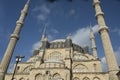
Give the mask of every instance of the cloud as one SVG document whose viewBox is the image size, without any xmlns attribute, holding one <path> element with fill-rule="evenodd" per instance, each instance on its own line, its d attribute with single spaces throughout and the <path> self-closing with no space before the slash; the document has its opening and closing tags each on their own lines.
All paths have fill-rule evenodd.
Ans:
<svg viewBox="0 0 120 80">
<path fill-rule="evenodd" d="M 46 17 L 48 16 L 41 14 L 37 16 L 37 19 L 43 21 L 44 21 L 48 18 Z"/>
<path fill-rule="evenodd" d="M 120 46 L 116 52 L 115 50 L 115 57 L 116 55 L 118 65 L 120 66 Z"/>
<path fill-rule="evenodd" d="M 102 57 L 101 59 L 102 69 L 105 73 L 108 69 L 107 68 L 106 60 L 105 57 Z"/>
<path fill-rule="evenodd" d="M 31 48 L 30 52 L 33 53 L 33 51 L 39 48 L 40 48 L 40 41 L 35 42 L 32 46 L 32 50 Z M 53 36 L 49 34 L 48 36 L 47 34 L 47 37 L 49 41 L 53 40 Z"/>
<path fill-rule="evenodd" d="M 60 32 L 56 29 L 53 29 L 52 27 L 51 32 L 54 34 L 58 34 Z"/>
<path fill-rule="evenodd" d="M 90 46 L 90 28 L 88 27 L 84 28 L 81 28 L 79 29 L 71 35 L 73 42 L 78 44 L 82 46 L 86 45 L 86 44 Z M 98 30 L 98 25 L 94 25 L 92 28 L 95 34 Z"/>
<path fill-rule="evenodd" d="M 33 10 L 34 11 L 40 11 L 44 13 L 50 13 L 50 11 L 46 5 L 47 4 L 43 4 L 43 5 L 35 7 Z"/>
<path fill-rule="evenodd" d="M 88 27 L 84 28 L 82 28 L 76 31 L 71 35 L 73 42 L 82 46 L 87 45 L 85 44 L 90 45 L 90 36 L 89 38 L 90 32 L 90 28 Z M 48 40 L 50 41 L 54 39 L 54 36 L 55 38 L 57 33 L 58 35 L 59 31 L 56 29 L 51 28 L 50 27 L 49 32 L 47 36 Z M 34 43 L 32 47 L 32 51 L 31 49 L 32 53 L 34 49 L 35 51 L 35 49 L 40 47 L 40 41 L 39 41 L 35 43 Z M 98 25 L 94 25 L 92 28 L 95 34 L 98 30 Z"/>
<path fill-rule="evenodd" d="M 57 29 L 49 27 L 49 29 L 47 37 L 49 41 L 52 41 L 59 33 L 59 31 Z"/>
<path fill-rule="evenodd" d="M 9 73 L 13 73 L 13 72 L 14 68 L 13 70 L 14 66 L 14 63 L 10 63 L 9 67 L 7 72 Z"/>
<path fill-rule="evenodd" d="M 35 15 L 37 17 L 38 21 L 45 21 L 50 13 L 51 11 L 46 4 L 42 4 L 41 6 L 36 6 L 32 11 L 39 14 Z"/>
<path fill-rule="evenodd" d="M 47 35 L 48 40 L 51 41 L 54 39 L 54 35 L 48 34 L 50 35 Z"/>
<path fill-rule="evenodd" d="M 116 29 L 109 30 L 112 32 L 118 33 L 119 37 L 120 35 L 120 29 L 116 28 Z"/>
<path fill-rule="evenodd" d="M 120 47 L 114 52 L 115 54 L 116 59 L 117 61 L 119 67 L 120 65 Z M 102 57 L 101 60 L 103 71 L 106 71 L 104 72 L 108 71 L 106 63 L 106 61 L 105 57 Z"/>
<path fill-rule="evenodd" d="M 59 33 L 60 32 L 56 29 L 51 27 L 48 27 L 47 35 L 48 41 L 52 41 Z"/>
<path fill-rule="evenodd" d="M 73 9 L 72 8 L 69 12 L 70 17 L 71 16 L 75 14 L 77 12 Z"/>
<path fill-rule="evenodd" d="M 40 41 L 36 42 L 34 45 L 33 43 L 33 48 L 35 49 L 40 47 Z"/>
<path fill-rule="evenodd" d="M 38 41 L 32 45 L 32 49 L 30 51 L 32 54 L 34 50 L 40 48 L 40 41 Z"/>
</svg>

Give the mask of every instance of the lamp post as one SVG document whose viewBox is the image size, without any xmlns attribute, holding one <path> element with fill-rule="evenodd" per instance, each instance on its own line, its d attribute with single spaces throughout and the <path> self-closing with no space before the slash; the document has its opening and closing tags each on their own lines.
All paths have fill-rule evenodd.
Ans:
<svg viewBox="0 0 120 80">
<path fill-rule="evenodd" d="M 13 73 L 12 78 L 11 80 L 14 80 L 14 77 L 16 70 L 18 63 L 21 62 L 22 58 L 26 57 L 24 56 L 15 56 L 16 60 L 16 63 L 15 68 Z"/>
</svg>

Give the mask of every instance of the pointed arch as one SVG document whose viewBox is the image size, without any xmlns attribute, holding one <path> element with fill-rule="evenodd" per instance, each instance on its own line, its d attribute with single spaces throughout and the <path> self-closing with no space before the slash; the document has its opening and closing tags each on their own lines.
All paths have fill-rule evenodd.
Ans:
<svg viewBox="0 0 120 80">
<path fill-rule="evenodd" d="M 25 67 L 23 71 L 23 73 L 29 73 L 34 66 L 32 65 L 28 65 L 30 66 Z"/>
<path fill-rule="evenodd" d="M 93 80 L 100 80 L 100 78 L 96 77 L 94 77 Z"/>
<path fill-rule="evenodd" d="M 76 77 L 74 78 L 72 79 L 74 80 L 81 80 L 77 77 Z"/>
<path fill-rule="evenodd" d="M 43 80 L 43 77 L 41 73 L 35 75 L 35 80 Z"/>
<path fill-rule="evenodd" d="M 74 72 L 89 72 L 88 67 L 82 64 L 78 64 L 74 66 L 73 71 Z"/>
<path fill-rule="evenodd" d="M 59 73 L 55 73 L 53 76 L 53 78 L 57 79 L 61 78 L 60 74 Z"/>
<path fill-rule="evenodd" d="M 90 80 L 88 77 L 84 77 L 83 80 Z"/>
</svg>

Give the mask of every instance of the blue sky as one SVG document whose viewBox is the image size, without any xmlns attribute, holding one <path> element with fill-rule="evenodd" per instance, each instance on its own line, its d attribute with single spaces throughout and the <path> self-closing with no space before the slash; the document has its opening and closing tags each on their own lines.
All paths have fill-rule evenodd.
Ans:
<svg viewBox="0 0 120 80">
<path fill-rule="evenodd" d="M 66 0 L 58 0 L 58 1 L 54 3 L 49 3 L 45 1 L 47 0 L 31 0 L 30 5 L 30 7 L 20 35 L 20 39 L 18 42 L 13 55 L 14 56 L 18 54 L 19 55 L 25 55 L 26 57 L 24 60 L 28 59 L 32 54 L 33 49 L 34 49 L 39 46 L 39 40 L 40 42 L 42 32 L 44 28 L 44 24 L 48 25 L 47 26 L 47 34 L 48 38 L 50 41 L 56 39 L 64 39 L 69 35 L 71 35 L 73 42 L 78 43 L 80 46 L 89 45 L 90 51 L 91 53 L 91 44 L 89 38 L 89 28 L 90 24 L 92 25 L 94 30 L 98 52 L 99 57 L 102 61 L 104 65 L 105 62 L 104 53 L 102 45 L 100 36 L 97 29 L 97 22 L 95 18 L 95 11 L 93 7 L 92 8 L 93 1 L 91 0 L 85 1 L 87 0 L 73 0 L 73 2 L 69 2 Z M 27 0 L 0 0 L 0 56 L 0 61 L 1 61 L 9 41 L 9 37 L 10 35 L 13 31 L 16 25 L 16 21 L 17 21 L 20 15 L 20 13 L 23 8 L 23 7 Z M 117 57 L 118 58 L 120 58 L 120 14 L 120 1 L 118 0 L 108 0 L 110 1 L 105 0 L 101 0 L 101 4 L 103 11 L 105 14 L 105 19 L 106 23 L 109 28 L 110 31 L 109 32 L 113 46 L 115 53 Z M 15 60 L 15 59 L 13 56 L 12 60 L 12 64 Z M 120 66 L 120 60 L 118 59 L 118 63 Z"/>
</svg>

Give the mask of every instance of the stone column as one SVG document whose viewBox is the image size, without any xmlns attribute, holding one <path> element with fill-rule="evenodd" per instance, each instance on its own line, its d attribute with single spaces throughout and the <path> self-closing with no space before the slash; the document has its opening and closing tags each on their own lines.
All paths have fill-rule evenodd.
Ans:
<svg viewBox="0 0 120 80">
<path fill-rule="evenodd" d="M 14 49 L 19 38 L 19 36 L 21 29 L 22 28 L 25 17 L 26 17 L 29 6 L 29 0 L 28 1 L 25 5 L 22 11 L 21 12 L 20 18 L 19 19 L 16 23 L 16 27 L 12 35 L 11 35 L 9 43 L 3 58 L 1 63 L 0 76 L 0 80 L 4 80 L 5 75 L 6 73 L 11 60 Z"/>
<path fill-rule="evenodd" d="M 109 72 L 109 80 L 118 80 L 116 73 L 117 73 L 119 69 L 118 68 L 118 67 L 114 53 L 110 39 L 108 32 L 108 27 L 106 25 L 104 18 L 104 14 L 101 9 L 100 5 L 100 1 L 98 0 L 94 0 L 94 5 L 93 3 L 96 13 L 96 18 L 98 22 L 99 26 L 99 31 L 102 41 L 103 46 L 106 59 Z"/>
<path fill-rule="evenodd" d="M 92 45 L 93 56 L 97 59 L 98 58 L 97 51 L 97 47 L 96 46 L 94 34 L 92 28 L 90 30 L 90 38 Z"/>
</svg>

